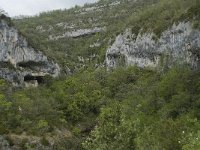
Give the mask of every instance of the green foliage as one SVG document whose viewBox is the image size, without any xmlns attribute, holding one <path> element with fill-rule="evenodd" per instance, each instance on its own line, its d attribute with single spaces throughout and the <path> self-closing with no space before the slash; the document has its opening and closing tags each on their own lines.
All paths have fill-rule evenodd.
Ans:
<svg viewBox="0 0 200 150">
<path fill-rule="evenodd" d="M 163 31 L 167 29 L 175 23 L 182 21 L 191 21 L 194 28 L 199 28 L 199 4 L 197 4 L 196 0 L 155 0 L 147 1 L 143 0 L 135 1 L 121 0 L 119 5 L 111 5 L 117 1 L 115 0 L 109 0 L 107 1 L 102 1 L 82 7 L 75 7 L 68 10 L 59 10 L 41 13 L 39 16 L 27 17 L 22 19 L 14 20 L 15 25 L 23 35 L 27 37 L 30 44 L 33 48 L 43 51 L 48 56 L 59 63 L 63 67 L 68 66 L 73 72 L 78 68 L 92 66 L 96 66 L 93 64 L 102 64 L 105 57 L 105 53 L 109 43 L 115 39 L 117 35 L 123 32 L 127 28 L 132 28 L 132 32 L 138 35 L 139 32 L 145 33 L 146 32 L 152 32 L 156 33 L 155 40 L 161 35 Z M 91 29 L 95 27 L 106 27 L 106 31 L 103 32 L 76 38 L 63 38 L 56 40 L 49 40 L 49 35 L 62 35 L 67 32 L 74 31 L 81 29 Z M 100 43 L 100 47 L 90 47 L 95 43 Z M 122 56 L 119 64 L 123 66 L 124 64 L 124 59 Z M 77 58 L 80 56 L 84 58 L 84 62 L 82 62 Z M 97 7 L 97 10 L 89 11 L 85 11 L 88 9 L 92 9 Z"/>
<path fill-rule="evenodd" d="M 59 62 L 62 67 L 68 66 L 72 71 L 76 68 L 80 68 L 84 65 L 90 66 L 94 66 L 94 64 L 99 64 L 103 63 L 105 56 L 105 52 L 107 48 L 110 39 L 114 40 L 116 36 L 120 33 L 124 31 L 125 27 L 130 15 L 134 14 L 135 12 L 140 11 L 143 7 L 151 4 L 156 2 L 156 0 L 151 1 L 147 2 L 143 0 L 139 1 L 129 1 L 125 0 L 121 1 L 120 5 L 110 5 L 116 2 L 116 0 L 111 0 L 107 1 L 101 1 L 90 5 L 86 5 L 83 7 L 75 7 L 71 9 L 67 10 L 58 10 L 50 12 L 46 12 L 42 13 L 39 16 L 23 18 L 25 19 L 13 20 L 16 26 L 24 36 L 28 37 L 28 41 L 33 47 L 42 51 L 48 56 Z M 49 40 L 49 35 L 62 35 L 66 32 L 75 31 L 79 29 L 92 29 L 95 27 L 106 27 L 106 31 L 86 36 L 75 38 L 63 38 L 56 40 Z M 100 43 L 100 47 L 89 47 L 95 43 Z M 82 56 L 85 60 L 84 62 L 79 62 L 78 56 Z M 97 10 L 91 11 L 86 11 L 87 9 L 91 9 L 94 8 L 98 8 Z M 124 63 L 122 57 L 122 64 Z"/>
<path fill-rule="evenodd" d="M 50 144 L 48 140 L 44 137 L 41 139 L 41 144 L 45 146 L 49 146 Z"/>
<path fill-rule="evenodd" d="M 146 8 L 145 8 L 136 15 L 135 14 L 131 16 L 130 15 L 128 26 L 132 26 L 133 33 L 136 33 L 137 36 L 139 30 L 141 29 L 143 33 L 148 32 L 152 32 L 152 31 L 159 37 L 162 33 L 163 31 L 167 29 L 175 23 L 177 23 L 180 21 L 189 21 L 194 22 L 194 26 L 198 26 L 199 21 L 196 21 L 196 24 L 195 21 L 198 17 L 199 19 L 199 7 L 200 6 L 196 5 L 196 0 L 184 0 L 186 1 L 178 0 L 160 0 L 159 2 L 154 5 L 150 5 Z"/>
<path fill-rule="evenodd" d="M 199 73 L 180 67 L 176 67 L 161 75 L 147 70 L 132 69 L 131 75 L 134 76 L 134 80 L 129 80 L 125 75 L 129 69 L 124 69 L 124 71 L 116 70 L 108 77 L 113 80 L 108 82 L 113 87 L 118 90 L 110 91 L 114 93 L 119 92 L 111 96 L 112 100 L 106 107 L 102 109 L 99 117 L 98 118 L 98 125 L 91 134 L 91 135 L 83 144 L 84 149 L 116 149 L 120 150 L 125 149 L 167 149 L 181 149 L 198 148 L 198 134 L 195 132 L 199 130 L 199 121 L 198 106 L 196 105 L 199 95 L 198 88 L 199 90 Z M 120 89 L 124 89 L 126 90 L 120 94 Z M 118 82 L 120 84 L 114 84 Z"/>
<path fill-rule="evenodd" d="M 194 149 L 198 148 L 199 130 L 200 129 L 199 120 L 200 77 L 198 72 L 192 71 L 188 68 L 184 66 L 172 68 L 164 72 L 158 72 L 146 69 L 142 69 L 134 67 L 118 68 L 111 72 L 107 72 L 103 69 L 96 70 L 90 69 L 81 71 L 71 76 L 58 80 L 52 80 L 50 85 L 49 83 L 38 88 L 20 89 L 11 92 L 11 97 L 6 97 L 4 93 L 6 93 L 5 87 L 8 85 L 1 79 L 1 87 L 0 102 L 2 109 L 1 116 L 0 129 L 1 133 L 14 132 L 19 134 L 25 131 L 30 134 L 39 135 L 53 132 L 55 128 L 68 128 L 74 136 L 65 141 L 57 143 L 55 146 L 61 149 L 69 148 L 74 149 L 80 148 L 82 142 L 82 147 L 86 149 L 115 149 L 119 150 L 128 149 L 170 149 Z"/>
<path fill-rule="evenodd" d="M 96 64 L 102 64 L 105 59 L 105 52 L 108 46 L 115 39 L 118 34 L 131 27 L 133 33 L 137 34 L 140 32 L 154 32 L 158 39 L 162 32 L 174 24 L 180 21 L 192 21 L 194 28 L 199 28 L 199 3 L 197 4 L 195 0 L 160 0 L 146 1 L 142 0 L 138 1 L 122 0 L 120 5 L 109 6 L 114 0 L 102 0 L 94 4 L 88 4 L 83 7 L 77 7 L 67 10 L 60 10 L 42 13 L 38 16 L 25 18 L 18 20 L 14 20 L 16 26 L 34 48 L 41 50 L 48 56 L 59 63 L 64 69 L 67 65 L 75 74 L 57 79 L 53 79 L 47 76 L 45 79 L 45 84 L 37 88 L 18 89 L 10 88 L 4 80 L 0 80 L 0 134 L 14 133 L 19 134 L 25 132 L 32 135 L 40 136 L 52 133 L 58 129 L 67 129 L 71 131 L 72 137 L 60 139 L 54 145 L 54 149 L 89 149 L 112 150 L 141 149 L 158 150 L 163 149 L 167 150 L 176 149 L 199 149 L 199 131 L 200 127 L 199 123 L 200 115 L 199 111 L 200 103 L 200 76 L 199 72 L 192 71 L 185 66 L 171 68 L 165 68 L 165 63 L 171 60 L 162 60 L 163 71 L 157 72 L 144 67 L 144 69 L 133 67 L 122 68 L 125 64 L 125 58 L 121 57 L 119 61 L 120 67 L 113 71 L 107 72 L 105 68 L 96 69 Z M 62 35 L 66 32 L 81 29 L 93 28 L 95 26 L 106 27 L 106 32 L 98 33 L 82 37 L 74 38 L 62 38 L 58 40 L 49 40 L 49 35 Z M 101 11 L 90 11 L 86 12 L 86 8 L 98 7 L 103 6 Z M 73 29 L 62 26 L 58 23 L 70 23 L 69 25 L 75 25 Z M 49 145 L 48 141 L 44 136 L 40 142 L 45 146 Z M 25 67 L 29 67 L 34 62 L 29 62 L 25 64 L 19 64 Z M 90 46 L 96 42 L 101 44 L 98 48 Z M 26 140 L 21 143 L 22 149 L 27 147 Z M 8 67 L 9 64 L 2 63 L 0 67 Z M 82 56 L 85 60 L 79 60 Z"/>
<path fill-rule="evenodd" d="M 13 26 L 13 21 L 12 23 L 10 16 L 9 18 L 7 14 L 4 10 L 0 9 L 0 22 L 2 20 L 6 20 L 9 26 Z"/>
</svg>

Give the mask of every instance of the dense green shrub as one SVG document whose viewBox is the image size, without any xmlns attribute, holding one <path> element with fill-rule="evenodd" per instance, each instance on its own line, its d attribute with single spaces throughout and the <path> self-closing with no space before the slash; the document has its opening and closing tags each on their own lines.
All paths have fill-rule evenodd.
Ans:
<svg viewBox="0 0 200 150">
<path fill-rule="evenodd" d="M 120 84 L 113 84 L 118 94 L 112 95 L 112 100 L 106 107 L 102 109 L 99 117 L 98 118 L 98 125 L 91 134 L 91 135 L 82 145 L 87 149 L 120 149 L 118 150 L 127 149 L 170 149 L 179 149 L 191 147 L 198 147 L 197 140 L 195 144 L 194 138 L 199 136 L 193 133 L 199 130 L 199 119 L 198 106 L 195 104 L 198 102 L 199 92 L 198 93 L 200 77 L 198 72 L 194 72 L 186 67 L 179 67 L 171 69 L 162 75 L 146 70 L 133 69 L 130 74 L 135 77 L 134 78 L 133 82 L 127 81 L 130 79 L 125 76 L 127 69 L 121 72 L 118 70 L 114 71 L 109 77 L 113 80 L 107 85 L 111 85 L 116 82 Z M 126 90 L 124 92 L 120 93 L 121 88 Z M 194 143 L 190 143 L 192 139 Z M 111 90 L 111 92 L 116 92 Z"/>
</svg>

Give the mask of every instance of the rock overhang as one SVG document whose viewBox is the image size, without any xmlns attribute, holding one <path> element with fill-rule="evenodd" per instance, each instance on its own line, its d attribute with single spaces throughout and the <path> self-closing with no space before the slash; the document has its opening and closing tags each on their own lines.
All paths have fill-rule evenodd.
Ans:
<svg viewBox="0 0 200 150">
<path fill-rule="evenodd" d="M 13 83 L 13 85 L 21 86 L 24 85 L 24 77 L 28 75 L 31 75 L 35 73 L 40 74 L 51 75 L 49 76 L 57 77 L 60 73 L 60 69 L 59 65 L 48 58 L 40 51 L 36 50 L 30 46 L 28 44 L 27 40 L 21 35 L 19 33 L 14 27 L 8 25 L 6 21 L 1 19 L 0 22 L 0 62 L 4 65 L 1 65 L 0 72 L 0 76 L 5 79 Z"/>
<path fill-rule="evenodd" d="M 157 36 L 153 33 L 140 33 L 136 36 L 129 28 L 124 33 L 117 36 L 114 43 L 107 49 L 106 56 L 106 63 L 108 70 L 119 66 L 119 58 L 123 55 L 125 58 L 125 65 L 135 65 L 139 67 L 149 67 L 154 68 L 160 66 L 164 58 L 165 65 L 169 66 L 169 67 L 177 63 L 182 64 L 186 63 L 195 69 L 200 69 L 200 31 L 192 27 L 192 23 L 188 22 L 180 22 L 179 24 L 175 24 L 170 28 L 162 33 L 160 38 L 156 39 L 153 37 Z M 137 37 L 133 39 L 130 37 Z"/>
</svg>

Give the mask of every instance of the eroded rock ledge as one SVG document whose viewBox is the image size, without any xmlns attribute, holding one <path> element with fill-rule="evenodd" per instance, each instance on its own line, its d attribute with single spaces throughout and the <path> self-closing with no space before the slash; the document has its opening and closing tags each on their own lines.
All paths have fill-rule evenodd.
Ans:
<svg viewBox="0 0 200 150">
<path fill-rule="evenodd" d="M 193 69 L 200 69 L 200 31 L 196 29 L 193 29 L 191 22 L 182 22 L 177 25 L 175 24 L 169 29 L 163 32 L 160 38 L 157 40 L 155 33 L 148 33 L 136 35 L 132 33 L 129 29 L 122 34 L 118 35 L 114 43 L 107 49 L 106 55 L 106 59 L 107 69 L 111 69 L 121 65 L 135 65 L 141 67 L 149 67 L 154 68 L 160 66 L 167 66 L 169 67 L 175 64 L 186 64 L 190 65 Z"/>
<path fill-rule="evenodd" d="M 49 37 L 49 40 L 57 40 L 63 38 L 76 38 L 89 35 L 101 32 L 106 31 L 106 27 L 94 27 L 96 28 L 88 29 L 80 29 L 72 31 L 66 32 L 65 33 L 61 35 L 56 35 L 58 36 L 54 35 L 50 35 Z"/>
<path fill-rule="evenodd" d="M 13 27 L 8 26 L 7 22 L 4 20 L 0 20 L 0 77 L 1 77 L 11 82 L 15 85 L 21 85 L 25 84 L 25 82 L 24 77 L 28 75 L 32 76 L 35 74 L 40 74 L 41 76 L 50 75 L 54 77 L 58 76 L 60 71 L 58 64 L 54 63 L 55 62 L 49 60 L 43 53 L 39 51 L 34 49 L 28 45 L 27 41 L 24 37 L 19 34 L 17 30 Z"/>
</svg>

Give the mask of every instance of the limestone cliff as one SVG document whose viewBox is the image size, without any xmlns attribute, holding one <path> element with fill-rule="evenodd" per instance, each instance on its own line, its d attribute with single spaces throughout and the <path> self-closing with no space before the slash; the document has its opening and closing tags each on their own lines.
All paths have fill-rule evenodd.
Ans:
<svg viewBox="0 0 200 150">
<path fill-rule="evenodd" d="M 114 68 L 120 65 L 135 65 L 141 67 L 149 67 L 154 68 L 160 66 L 167 66 L 169 67 L 175 64 L 186 64 L 190 65 L 193 69 L 200 69 L 200 31 L 196 29 L 193 29 L 191 22 L 182 22 L 177 25 L 175 24 L 170 28 L 162 33 L 161 37 L 157 38 L 154 33 L 141 33 L 137 35 L 133 34 L 130 29 L 126 30 L 123 34 L 118 35 L 116 39 L 112 45 L 107 49 L 106 56 L 106 62 L 108 69 Z"/>
<path fill-rule="evenodd" d="M 1 19 L 0 22 L 0 73 L 0 77 L 1 77 L 11 82 L 15 85 L 23 85 L 25 81 L 29 81 L 28 78 L 26 80 L 25 77 L 28 76 L 30 80 L 36 81 L 38 77 L 42 77 L 46 75 L 57 76 L 59 76 L 58 75 L 60 71 L 58 64 L 54 63 L 54 62 L 49 60 L 43 53 L 29 46 L 27 40 L 22 36 L 19 33 L 14 27 L 8 25 L 8 23 L 3 19 Z"/>
</svg>

